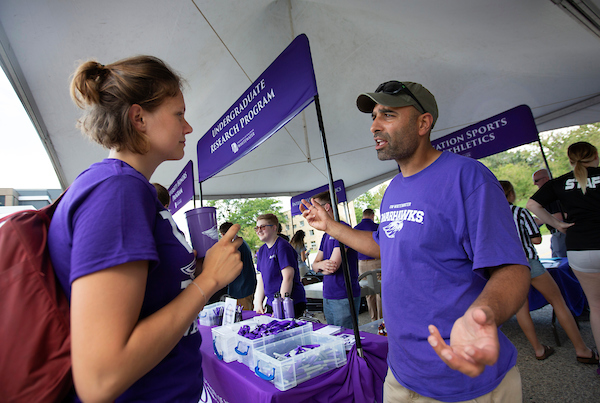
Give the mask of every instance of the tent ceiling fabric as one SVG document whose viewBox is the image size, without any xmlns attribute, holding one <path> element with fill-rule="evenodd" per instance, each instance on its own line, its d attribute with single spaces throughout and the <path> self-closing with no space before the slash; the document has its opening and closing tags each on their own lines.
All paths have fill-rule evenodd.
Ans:
<svg viewBox="0 0 600 403">
<path fill-rule="evenodd" d="M 394 161 L 379 162 L 369 130 L 371 117 L 356 110 L 355 101 L 359 92 L 372 91 L 381 82 L 393 79 L 421 82 L 435 95 L 441 113 L 431 138 L 437 138 L 521 104 L 529 105 L 539 122 L 538 131 L 600 121 L 600 38 L 565 12 L 557 0 L 450 0 L 375 0 L 367 2 L 360 0 L 219 0 L 105 0 L 101 2 L 70 0 L 1 0 L 0 5 L 1 64 L 29 110 L 50 153 L 55 153 L 55 164 L 65 186 L 92 163 L 106 157 L 107 151 L 85 139 L 74 126 L 80 112 L 69 99 L 69 78 L 80 61 L 93 58 L 105 64 L 135 54 L 151 54 L 160 57 L 186 78 L 186 117 L 195 129 L 189 136 L 184 160 L 164 163 L 151 179 L 168 186 L 191 158 L 196 166 L 195 143 L 274 59 L 301 32 L 309 37 L 334 179 L 344 179 L 349 200 L 398 173 Z M 293 195 L 328 183 L 314 104 L 307 109 L 257 149 L 201 185 L 204 199 L 257 196 Z M 596 0 L 585 0 L 594 7 Z"/>
</svg>

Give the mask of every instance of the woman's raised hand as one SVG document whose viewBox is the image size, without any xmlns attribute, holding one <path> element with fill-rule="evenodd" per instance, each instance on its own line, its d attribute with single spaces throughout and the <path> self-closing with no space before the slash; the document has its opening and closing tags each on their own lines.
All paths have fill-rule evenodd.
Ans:
<svg viewBox="0 0 600 403">
<path fill-rule="evenodd" d="M 243 266 L 238 249 L 243 242 L 242 238 L 237 237 L 237 233 L 240 228 L 240 224 L 234 224 L 220 240 L 208 250 L 203 262 L 201 277 L 214 280 L 215 286 L 213 293 L 232 282 L 240 273 Z"/>
</svg>

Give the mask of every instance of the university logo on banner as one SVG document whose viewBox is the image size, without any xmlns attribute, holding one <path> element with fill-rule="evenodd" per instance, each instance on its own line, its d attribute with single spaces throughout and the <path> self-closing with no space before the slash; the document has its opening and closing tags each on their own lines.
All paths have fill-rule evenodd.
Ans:
<svg viewBox="0 0 600 403">
<path fill-rule="evenodd" d="M 190 200 L 191 200 L 195 197 L 193 173 L 193 165 L 191 159 L 168 189 L 171 200 L 168 210 L 172 215 L 176 212 Z"/>
<path fill-rule="evenodd" d="M 238 99 L 229 109 L 209 130 L 197 143 L 198 173 L 198 181 L 203 182 L 244 156 L 260 145 L 312 102 L 317 94 L 316 81 L 307 37 L 303 34 L 297 37 Z"/>
<path fill-rule="evenodd" d="M 483 158 L 515 147 L 533 142 L 538 140 L 538 131 L 530 108 L 526 105 L 521 105 L 502 113 L 432 141 L 432 145 L 439 151 L 449 151 L 476 159 Z"/>
<path fill-rule="evenodd" d="M 303 193 L 295 196 L 291 198 L 291 212 L 292 216 L 302 214 L 299 207 L 302 199 L 310 200 L 310 198 L 316 195 L 329 189 L 329 185 L 324 185 L 317 188 Z M 346 202 L 347 198 L 346 194 L 343 180 L 338 180 L 334 182 L 334 188 L 336 196 L 338 203 Z"/>
</svg>

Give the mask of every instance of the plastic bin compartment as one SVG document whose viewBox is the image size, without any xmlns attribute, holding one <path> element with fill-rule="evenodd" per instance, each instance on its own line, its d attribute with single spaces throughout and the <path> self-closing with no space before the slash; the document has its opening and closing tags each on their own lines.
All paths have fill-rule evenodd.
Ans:
<svg viewBox="0 0 600 403">
<path fill-rule="evenodd" d="M 221 326 L 223 314 L 222 310 L 224 309 L 225 303 L 223 302 L 217 302 L 212 304 L 205 306 L 198 316 L 198 320 L 200 325 L 209 326 Z M 215 314 L 215 308 L 220 308 L 218 307 L 222 308 L 220 317 Z"/>
<path fill-rule="evenodd" d="M 237 361 L 247 366 L 252 370 L 254 369 L 254 352 L 256 348 L 285 338 L 291 337 L 305 333 L 311 333 L 313 329 L 313 324 L 309 322 L 295 328 L 284 331 L 274 335 L 265 336 L 257 339 L 249 339 L 238 334 L 241 327 L 248 324 L 251 329 L 263 324 L 268 324 L 274 320 L 283 321 L 287 319 L 280 320 L 264 315 L 262 316 L 256 316 L 247 320 L 228 325 L 212 328 L 213 348 L 215 355 L 221 360 L 227 362 Z"/>
<path fill-rule="evenodd" d="M 258 347 L 254 353 L 255 363 L 254 372 L 258 377 L 272 382 L 277 389 L 285 391 L 294 387 L 299 384 L 326 372 L 342 366 L 346 364 L 347 358 L 343 340 L 337 337 L 312 332 L 296 336 Z M 282 360 L 277 358 L 295 349 L 299 346 L 312 345 L 316 344 L 320 346 Z"/>
</svg>

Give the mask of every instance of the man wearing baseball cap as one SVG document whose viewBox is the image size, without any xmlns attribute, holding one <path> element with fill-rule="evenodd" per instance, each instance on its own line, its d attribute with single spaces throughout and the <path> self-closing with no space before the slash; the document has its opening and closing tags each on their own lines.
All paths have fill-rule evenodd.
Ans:
<svg viewBox="0 0 600 403">
<path fill-rule="evenodd" d="M 438 117 L 437 103 L 433 95 L 419 83 L 389 81 L 380 85 L 375 92 L 359 94 L 357 101 L 358 110 L 373 115 L 371 127 L 378 159 L 397 161 L 401 171 L 390 183 L 382 200 L 379 229 L 374 233 L 353 230 L 332 220 L 319 204 L 303 201 L 303 215 L 313 227 L 324 231 L 348 246 L 366 255 L 381 258 L 383 309 L 388 337 L 388 372 L 384 387 L 384 402 L 414 401 L 421 394 L 420 401 L 461 402 L 487 396 L 491 402 L 518 402 L 522 400 L 521 380 L 516 364 L 517 350 L 497 328 L 513 316 L 523 303 L 529 290 L 530 276 L 522 247 L 501 187 L 492 173 L 476 160 L 435 149 L 430 142 L 431 131 Z"/>
</svg>

